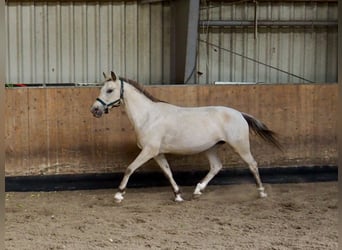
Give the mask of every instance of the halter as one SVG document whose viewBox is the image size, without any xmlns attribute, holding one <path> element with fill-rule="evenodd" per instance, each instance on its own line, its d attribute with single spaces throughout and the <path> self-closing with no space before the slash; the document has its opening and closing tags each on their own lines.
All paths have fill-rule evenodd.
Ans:
<svg viewBox="0 0 342 250">
<path fill-rule="evenodd" d="M 120 98 L 108 104 L 104 102 L 104 101 L 99 98 L 96 98 L 97 101 L 101 103 L 104 107 L 104 113 L 106 113 L 107 114 L 109 110 L 110 109 L 114 107 L 119 107 L 121 103 L 121 99 L 122 100 L 125 98 L 123 97 L 124 91 L 124 87 L 123 80 L 121 79 L 120 96 Z"/>
</svg>

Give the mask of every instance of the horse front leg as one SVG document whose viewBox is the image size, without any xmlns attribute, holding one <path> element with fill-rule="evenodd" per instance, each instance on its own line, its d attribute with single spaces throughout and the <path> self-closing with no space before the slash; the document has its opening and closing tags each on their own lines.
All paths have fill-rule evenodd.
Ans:
<svg viewBox="0 0 342 250">
<path fill-rule="evenodd" d="M 119 186 L 119 191 L 115 194 L 114 198 L 117 203 L 121 202 L 124 198 L 124 196 L 127 184 L 130 177 L 137 169 L 149 160 L 157 155 L 156 151 L 151 148 L 144 148 L 132 163 L 128 166 L 126 170 L 123 178 Z"/>
<path fill-rule="evenodd" d="M 184 201 L 182 197 L 181 196 L 180 188 L 179 187 L 175 181 L 173 177 L 173 175 L 164 154 L 161 154 L 153 158 L 155 159 L 155 160 L 161 168 L 166 176 L 170 182 L 174 192 L 175 196 L 175 200 L 176 202 L 180 202 Z"/>
</svg>

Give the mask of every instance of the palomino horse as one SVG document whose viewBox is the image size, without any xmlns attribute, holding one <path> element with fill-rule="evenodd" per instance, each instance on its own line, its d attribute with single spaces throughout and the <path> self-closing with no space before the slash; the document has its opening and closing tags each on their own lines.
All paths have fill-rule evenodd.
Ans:
<svg viewBox="0 0 342 250">
<path fill-rule="evenodd" d="M 174 179 L 165 155 L 169 153 L 176 154 L 192 154 L 204 152 L 210 162 L 210 171 L 197 185 L 194 191 L 195 196 L 200 196 L 209 182 L 222 168 L 222 164 L 218 156 L 218 147 L 224 143 L 228 143 L 241 157 L 248 165 L 255 178 L 260 197 L 267 197 L 260 178 L 257 163 L 250 152 L 249 133 L 249 128 L 266 141 L 277 147 L 280 147 L 272 132 L 261 122 L 250 115 L 243 113 L 231 108 L 218 106 L 202 107 L 181 107 L 160 101 L 144 90 L 142 86 L 136 82 L 117 77 L 115 73 L 111 72 L 111 77 L 106 79 L 98 97 L 91 108 L 91 112 L 95 117 L 99 118 L 111 108 L 123 105 L 130 121 L 134 127 L 137 139 L 137 144 L 141 151 L 134 161 L 128 166 L 115 197 L 116 202 L 121 202 L 124 198 L 125 190 L 129 179 L 133 172 L 149 160 L 153 158 L 161 168 L 171 183 L 175 196 L 175 201 L 183 201 L 179 187 Z"/>
</svg>

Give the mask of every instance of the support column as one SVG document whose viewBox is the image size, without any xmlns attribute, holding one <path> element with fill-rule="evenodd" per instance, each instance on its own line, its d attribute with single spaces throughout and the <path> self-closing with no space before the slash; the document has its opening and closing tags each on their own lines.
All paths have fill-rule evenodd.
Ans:
<svg viewBox="0 0 342 250">
<path fill-rule="evenodd" d="M 197 60 L 196 53 L 197 55 L 198 27 L 200 0 L 176 0 L 171 2 L 172 6 L 172 15 L 171 38 L 171 50 L 170 77 L 172 83 L 187 84 L 192 84 L 196 83 L 196 62 Z"/>
<path fill-rule="evenodd" d="M 4 120 L 7 118 L 4 115 L 5 102 L 4 100 L 5 96 L 4 89 L 6 78 L 5 80 L 6 66 L 6 52 L 5 48 L 6 38 L 6 31 L 5 26 L 6 28 L 5 9 L 5 0 L 0 0 L 0 118 L 0 177 L 0 243 L 0 249 L 5 249 L 4 244 L 4 231 L 5 217 L 4 219 L 5 209 L 4 205 L 5 203 L 5 170 L 4 172 L 5 166 L 5 127 L 4 129 L 5 124 Z"/>
</svg>

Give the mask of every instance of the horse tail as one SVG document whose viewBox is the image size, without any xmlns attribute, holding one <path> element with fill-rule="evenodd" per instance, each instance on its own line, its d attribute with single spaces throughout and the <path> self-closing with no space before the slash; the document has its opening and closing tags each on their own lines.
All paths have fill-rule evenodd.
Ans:
<svg viewBox="0 0 342 250">
<path fill-rule="evenodd" d="M 276 133 L 271 130 L 263 123 L 252 116 L 248 114 L 244 113 L 242 113 L 243 117 L 244 117 L 248 124 L 250 129 L 255 132 L 255 134 L 262 138 L 265 141 L 273 145 L 279 149 L 282 150 L 282 147 L 278 140 L 276 138 Z"/>
</svg>

